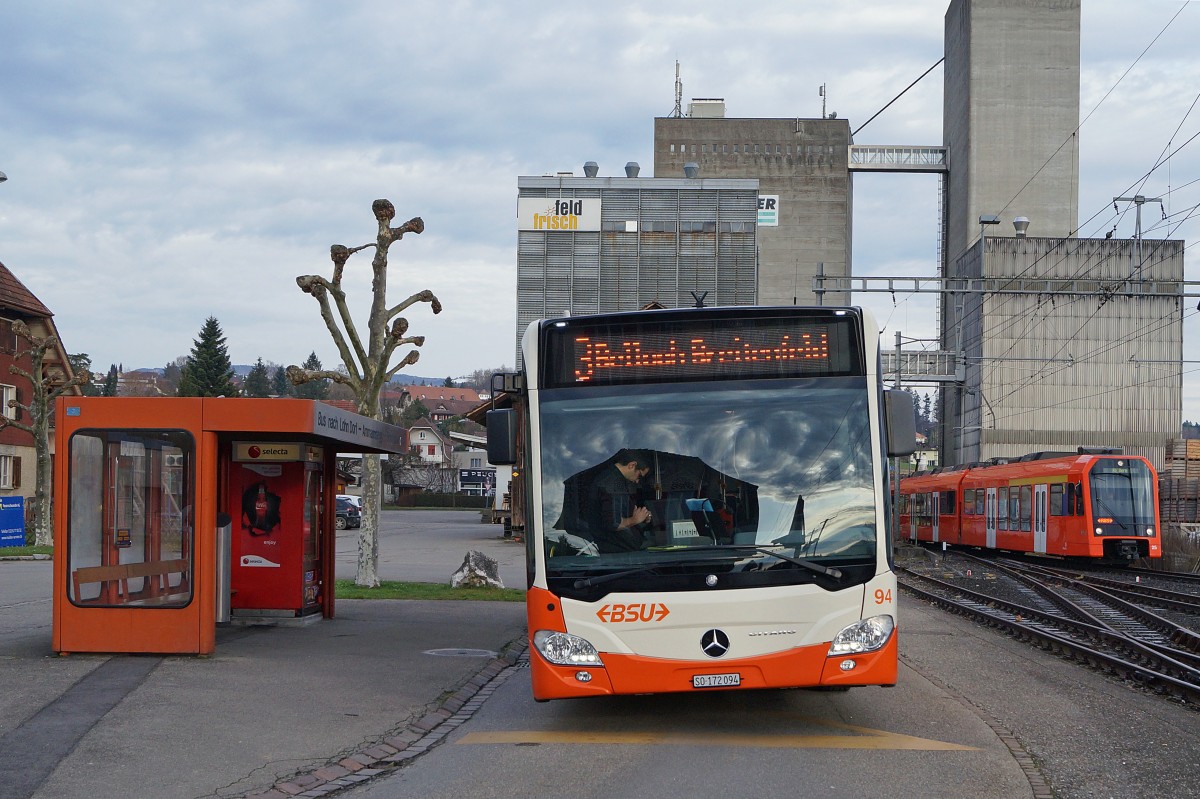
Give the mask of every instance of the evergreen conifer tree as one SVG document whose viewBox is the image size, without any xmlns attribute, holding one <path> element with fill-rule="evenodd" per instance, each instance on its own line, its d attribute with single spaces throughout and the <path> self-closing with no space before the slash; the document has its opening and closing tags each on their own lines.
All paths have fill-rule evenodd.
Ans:
<svg viewBox="0 0 1200 799">
<path fill-rule="evenodd" d="M 267 398 L 273 393 L 269 371 L 260 356 L 248 374 L 243 384 L 243 391 L 246 396 L 260 398 Z"/>
<path fill-rule="evenodd" d="M 226 341 L 216 317 L 208 317 L 182 369 L 182 375 L 178 391 L 178 396 L 209 397 L 234 397 L 240 394 L 233 382 L 234 373 L 226 345 Z"/>
<path fill-rule="evenodd" d="M 110 368 L 107 373 L 104 383 L 102 387 L 101 396 L 114 397 L 118 395 L 119 373 L 118 368 L 116 364 L 110 364 Z"/>
<path fill-rule="evenodd" d="M 271 392 L 273 396 L 283 398 L 295 396 L 294 387 L 287 378 L 285 366 L 278 366 L 273 372 L 271 378 Z"/>
<path fill-rule="evenodd" d="M 294 392 L 295 396 L 302 399 L 323 400 L 328 398 L 331 382 L 327 379 L 314 379 L 296 386 Z M 322 364 L 314 350 L 303 364 L 303 369 L 310 372 L 318 372 L 323 370 Z"/>
</svg>

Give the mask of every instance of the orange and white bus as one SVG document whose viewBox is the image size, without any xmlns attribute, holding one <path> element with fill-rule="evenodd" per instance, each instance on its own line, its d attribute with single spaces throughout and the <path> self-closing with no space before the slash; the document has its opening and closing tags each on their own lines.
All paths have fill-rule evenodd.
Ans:
<svg viewBox="0 0 1200 799">
<path fill-rule="evenodd" d="M 891 562 L 887 458 L 914 450 L 912 403 L 906 394 L 882 390 L 877 329 L 869 315 L 857 308 L 735 307 L 647 311 L 543 320 L 530 325 L 522 340 L 524 374 L 505 377 L 506 390 L 518 394 L 513 408 L 488 412 L 489 461 L 522 465 L 516 478 L 525 481 L 529 640 L 533 692 L 536 699 L 741 688 L 892 685 L 897 677 L 896 581 Z"/>
</svg>

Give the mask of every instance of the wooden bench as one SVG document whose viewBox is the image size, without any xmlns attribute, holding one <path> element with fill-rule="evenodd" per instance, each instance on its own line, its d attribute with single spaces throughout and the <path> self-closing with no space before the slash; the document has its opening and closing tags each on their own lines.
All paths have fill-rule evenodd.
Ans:
<svg viewBox="0 0 1200 799">
<path fill-rule="evenodd" d="M 117 583 L 117 596 L 125 598 L 122 604 L 130 603 L 129 580 L 141 578 L 146 580 L 140 593 L 152 596 L 188 592 L 189 561 L 185 558 L 172 560 L 141 562 L 104 566 L 82 567 L 75 570 L 72 575 L 74 591 L 73 598 L 79 602 L 81 586 L 100 582 L 102 594 L 106 583 Z M 181 574 L 180 586 L 171 586 L 169 579 L 170 574 Z"/>
</svg>

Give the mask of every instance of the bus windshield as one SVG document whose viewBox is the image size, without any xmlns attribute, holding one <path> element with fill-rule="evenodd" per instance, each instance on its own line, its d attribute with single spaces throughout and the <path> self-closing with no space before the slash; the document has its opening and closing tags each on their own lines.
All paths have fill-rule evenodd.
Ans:
<svg viewBox="0 0 1200 799">
<path fill-rule="evenodd" d="M 741 568 L 788 569 L 800 579 L 812 579 L 812 572 L 760 551 L 765 548 L 817 563 L 874 563 L 877 531 L 866 379 L 854 377 L 660 384 L 541 391 L 542 530 L 548 573 L 593 574 L 659 564 L 720 561 L 722 557 L 742 559 Z"/>
</svg>

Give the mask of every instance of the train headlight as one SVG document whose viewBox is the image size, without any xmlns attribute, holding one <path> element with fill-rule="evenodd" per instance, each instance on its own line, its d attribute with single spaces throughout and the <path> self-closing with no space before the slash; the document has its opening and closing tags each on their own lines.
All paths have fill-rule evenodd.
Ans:
<svg viewBox="0 0 1200 799">
<path fill-rule="evenodd" d="M 602 666 L 603 664 L 594 646 L 588 640 L 569 634 L 555 631 L 539 630 L 533 635 L 533 642 L 538 652 L 549 662 L 559 665 L 585 665 Z"/>
<path fill-rule="evenodd" d="M 828 656 L 858 654 L 875 651 L 883 647 L 888 641 L 895 627 L 893 617 L 889 615 L 880 615 L 859 621 L 842 629 L 834 638 L 831 644 Z"/>
</svg>

